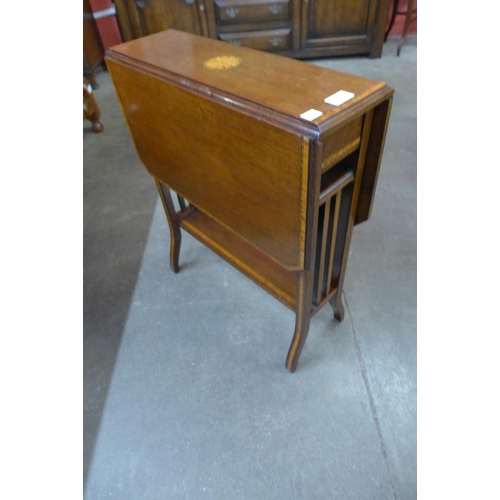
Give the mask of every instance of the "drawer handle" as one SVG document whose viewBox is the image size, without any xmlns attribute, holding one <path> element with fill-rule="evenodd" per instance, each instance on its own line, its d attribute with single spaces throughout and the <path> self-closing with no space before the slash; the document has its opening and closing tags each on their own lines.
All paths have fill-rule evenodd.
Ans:
<svg viewBox="0 0 500 500">
<path fill-rule="evenodd" d="M 276 36 L 274 36 L 269 42 L 272 46 L 276 47 L 280 45 L 282 43 L 282 39 Z"/>
<path fill-rule="evenodd" d="M 237 16 L 238 12 L 238 9 L 233 7 L 226 9 L 226 14 L 227 14 L 229 18 L 233 19 Z"/>
<path fill-rule="evenodd" d="M 280 13 L 282 10 L 282 6 L 279 4 L 276 3 L 269 6 L 269 11 L 272 15 L 276 15 Z"/>
<path fill-rule="evenodd" d="M 236 40 L 234 40 L 230 42 L 232 44 L 236 46 L 240 46 L 242 45 L 240 41 Z"/>
<path fill-rule="evenodd" d="M 185 4 L 190 5 L 194 3 L 194 0 L 184 0 Z"/>
</svg>

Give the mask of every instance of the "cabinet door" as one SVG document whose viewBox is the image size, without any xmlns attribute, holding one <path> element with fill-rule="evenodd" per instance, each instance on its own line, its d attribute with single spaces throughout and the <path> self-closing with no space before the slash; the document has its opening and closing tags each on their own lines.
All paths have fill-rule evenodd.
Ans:
<svg viewBox="0 0 500 500">
<path fill-rule="evenodd" d="M 375 37 L 378 5 L 379 0 L 302 0 L 301 44 L 301 48 L 317 48 L 339 46 L 353 47 L 353 45 L 366 46 L 372 43 Z"/>
<path fill-rule="evenodd" d="M 118 18 L 123 36 L 126 41 L 166 30 L 171 28 L 196 34 L 202 34 L 199 15 L 200 10 L 196 0 L 115 0 L 116 7 Z"/>
<path fill-rule="evenodd" d="M 96 67 L 103 61 L 104 55 L 104 51 L 97 27 L 96 23 L 92 15 L 92 10 L 88 0 L 83 0 L 83 58 L 84 74 L 88 75 L 92 74 Z"/>
</svg>

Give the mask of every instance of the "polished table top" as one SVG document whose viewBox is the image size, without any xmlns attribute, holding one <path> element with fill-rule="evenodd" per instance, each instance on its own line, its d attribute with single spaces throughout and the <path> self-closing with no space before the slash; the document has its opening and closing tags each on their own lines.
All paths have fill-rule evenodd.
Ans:
<svg viewBox="0 0 500 500">
<path fill-rule="evenodd" d="M 305 62 L 243 47 L 235 46 L 222 42 L 174 30 L 168 30 L 113 47 L 108 54 L 114 57 L 124 57 L 150 66 L 165 74 L 177 75 L 187 87 L 187 80 L 203 85 L 212 91 L 216 89 L 227 94 L 236 100 L 250 102 L 282 115 L 301 120 L 300 115 L 312 108 L 324 114 L 312 122 L 317 126 L 338 116 L 339 120 L 343 120 L 342 115 L 357 103 L 377 94 L 389 92 L 385 83 L 311 65 Z M 237 66 L 221 70 L 207 68 L 203 63 L 219 56 L 230 56 L 242 60 Z M 340 106 L 332 106 L 323 100 L 340 90 L 354 93 L 353 99 Z"/>
</svg>

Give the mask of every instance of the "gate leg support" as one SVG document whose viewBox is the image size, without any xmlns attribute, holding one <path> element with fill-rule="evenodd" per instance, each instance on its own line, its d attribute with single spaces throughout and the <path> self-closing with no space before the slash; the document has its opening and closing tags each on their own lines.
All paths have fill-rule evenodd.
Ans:
<svg viewBox="0 0 500 500">
<path fill-rule="evenodd" d="M 178 223 L 178 219 L 169 189 L 156 179 L 156 183 L 165 212 L 169 224 L 171 235 L 170 266 L 174 273 L 179 273 L 179 258 L 181 242 L 181 231 Z"/>
</svg>

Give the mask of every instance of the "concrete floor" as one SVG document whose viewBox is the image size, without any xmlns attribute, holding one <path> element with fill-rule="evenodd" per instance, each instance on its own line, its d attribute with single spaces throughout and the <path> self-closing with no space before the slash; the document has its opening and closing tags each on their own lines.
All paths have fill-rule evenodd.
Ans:
<svg viewBox="0 0 500 500">
<path fill-rule="evenodd" d="M 396 90 L 372 218 L 354 229 L 345 284 L 346 317 L 342 323 L 335 322 L 330 308 L 324 308 L 315 316 L 296 372 L 292 375 L 283 367 L 294 327 L 293 313 L 188 235 L 183 233 L 179 275 L 169 270 L 169 229 L 153 182 L 137 157 L 107 72 L 96 75 L 100 87 L 94 92 L 102 111 L 103 132 L 95 135 L 84 121 L 84 468 L 85 500 L 116 498 L 124 500 L 173 499 L 417 499 L 416 402 L 416 314 L 417 56 L 416 37 L 407 40 L 400 57 L 396 57 L 397 39 L 388 39 L 381 59 L 343 58 L 308 61 L 315 64 L 387 82 Z"/>
</svg>

